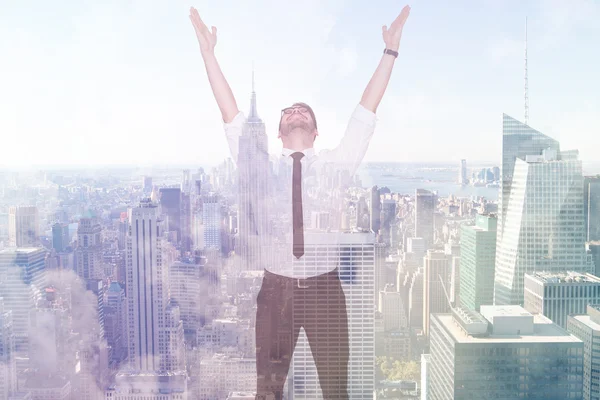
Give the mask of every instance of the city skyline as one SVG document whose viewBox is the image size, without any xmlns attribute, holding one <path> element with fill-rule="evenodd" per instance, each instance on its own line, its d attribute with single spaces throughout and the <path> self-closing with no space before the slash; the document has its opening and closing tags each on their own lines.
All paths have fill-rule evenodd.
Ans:
<svg viewBox="0 0 600 400">
<path fill-rule="evenodd" d="M 265 0 L 233 7 L 225 1 L 218 6 L 206 2 L 158 4 L 130 3 L 43 5 L 32 11 L 14 4 L 0 18 L 4 36 L 15 39 L 0 44 L 8 62 L 0 81 L 5 89 L 0 97 L 0 125 L 7 147 L 21 148 L 32 139 L 36 146 L 28 149 L 28 158 L 10 151 L 0 167 L 8 168 L 26 165 L 95 165 L 164 163 L 215 164 L 227 157 L 227 144 L 222 134 L 222 121 L 211 92 L 188 14 L 189 5 L 196 6 L 207 24 L 220 29 L 216 51 L 240 107 L 247 114 L 250 105 L 252 64 L 255 68 L 258 115 L 265 121 L 270 152 L 281 146 L 275 133 L 281 107 L 300 99 L 313 105 L 321 129 L 316 149 L 332 148 L 341 137 L 345 123 L 382 54 L 381 25 L 390 23 L 402 5 L 386 0 L 376 8 L 354 1 L 304 2 L 302 7 L 290 8 Z M 378 113 L 378 128 L 364 161 L 413 161 L 452 160 L 494 161 L 500 159 L 499 122 L 503 113 L 523 121 L 525 16 L 528 20 L 529 125 L 563 142 L 565 149 L 580 148 L 583 162 L 600 161 L 594 153 L 598 128 L 598 82 L 594 78 L 596 59 L 591 53 L 600 7 L 596 2 L 582 0 L 576 3 L 531 1 L 517 6 L 490 2 L 471 4 L 415 4 L 392 79 Z M 448 125 L 448 121 L 459 118 L 470 123 Z M 137 148 L 135 159 L 121 148 Z M 407 144 L 398 139 L 419 137 Z M 254 21 L 267 16 L 259 28 Z M 302 29 L 309 19 L 311 30 Z"/>
</svg>

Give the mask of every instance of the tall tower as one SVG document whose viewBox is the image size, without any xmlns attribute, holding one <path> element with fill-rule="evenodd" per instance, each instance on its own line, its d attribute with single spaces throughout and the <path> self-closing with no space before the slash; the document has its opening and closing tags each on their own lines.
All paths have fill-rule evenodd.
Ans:
<svg viewBox="0 0 600 400">
<path fill-rule="evenodd" d="M 162 214 L 166 215 L 167 218 L 165 227 L 167 231 L 173 232 L 177 232 L 177 237 L 176 241 L 180 241 L 182 236 L 181 233 L 181 205 L 182 201 L 181 190 L 180 188 L 159 188 L 160 198 L 160 207 Z"/>
<path fill-rule="evenodd" d="M 461 159 L 460 165 L 459 168 L 459 172 L 458 183 L 461 185 L 466 185 L 468 181 L 467 180 L 467 163 L 466 159 Z"/>
<path fill-rule="evenodd" d="M 150 372 L 157 371 L 170 371 L 183 369 L 183 360 L 179 360 L 179 365 L 173 366 L 172 355 L 166 343 L 173 341 L 170 323 L 172 313 L 169 306 L 167 270 L 169 266 L 163 253 L 163 248 L 166 244 L 162 232 L 164 228 L 163 221 L 159 219 L 158 207 L 149 199 L 141 200 L 139 206 L 128 210 L 129 224 L 129 233 L 127 243 L 127 280 L 129 365 L 133 370 Z"/>
<path fill-rule="evenodd" d="M 460 302 L 462 306 L 470 310 L 479 311 L 481 305 L 493 305 L 493 294 L 497 233 L 497 219 L 495 215 L 480 215 L 476 216 L 476 224 L 472 226 L 463 225 L 461 231 L 461 260 L 459 285 L 460 283 Z"/>
<path fill-rule="evenodd" d="M 451 265 L 452 257 L 442 251 L 435 251 L 430 249 L 424 258 L 423 277 L 423 326 L 425 336 L 429 336 L 431 313 L 447 313 L 450 309 L 450 297 Z"/>
<path fill-rule="evenodd" d="M 11 206 L 9 209 L 9 245 L 13 247 L 26 247 L 37 246 L 39 239 L 39 219 L 37 207 L 33 206 Z"/>
<path fill-rule="evenodd" d="M 375 234 L 379 233 L 381 222 L 381 207 L 380 192 L 377 186 L 373 186 L 370 190 L 370 228 Z"/>
<path fill-rule="evenodd" d="M 41 297 L 41 293 L 46 283 L 45 270 L 45 261 L 46 251 L 42 248 L 28 248 L 6 249 L 0 251 L 0 289 L 0 293 L 3 298 L 5 310 L 12 310 L 12 324 L 14 337 L 15 353 L 17 357 L 17 367 L 20 372 L 28 367 L 30 312 L 34 309 L 37 302 Z"/>
<path fill-rule="evenodd" d="M 75 251 L 76 261 L 76 271 L 79 277 L 85 280 L 90 279 L 102 279 L 104 276 L 103 270 L 102 243 L 101 233 L 102 227 L 97 218 L 89 209 L 82 217 L 79 222 L 77 233 L 77 247 Z"/>
<path fill-rule="evenodd" d="M 432 246 L 434 242 L 434 215 L 436 203 L 436 195 L 430 191 L 423 189 L 416 189 L 415 202 L 415 236 L 423 238 L 425 242 L 425 251 Z"/>
<path fill-rule="evenodd" d="M 307 235 L 316 235 L 306 241 L 305 248 L 305 255 L 295 262 L 299 266 L 311 266 L 322 263 L 329 266 L 331 262 L 339 262 L 339 274 L 345 294 L 348 320 L 348 330 L 350 353 L 348 368 L 348 393 L 351 399 L 372 400 L 375 380 L 374 361 L 375 348 L 374 343 L 374 313 L 375 309 L 374 280 L 375 235 L 371 232 L 306 232 Z M 290 399 L 298 400 L 302 399 L 313 400 L 322 398 L 319 381 L 311 350 L 303 330 L 298 337 L 288 378 L 288 390 Z"/>
<path fill-rule="evenodd" d="M 524 74 L 524 122 L 526 126 L 528 124 L 529 114 L 529 107 L 528 84 L 528 66 L 527 43 L 527 18 L 526 16 L 525 35 L 525 46 L 524 69 L 525 67 Z"/>
<path fill-rule="evenodd" d="M 17 391 L 17 373 L 15 347 L 12 318 L 12 310 L 5 309 L 2 297 L 0 297 L 0 383 L 0 398 L 9 398 L 11 394 Z"/>
<path fill-rule="evenodd" d="M 523 303 L 524 289 L 524 274 L 544 270 L 555 272 L 570 270 L 578 272 L 591 272 L 591 262 L 585 253 L 585 223 L 583 209 L 583 183 L 582 168 L 577 151 L 560 151 L 558 142 L 505 115 L 505 126 L 504 145 L 509 141 L 515 146 L 510 150 L 515 156 L 509 159 L 504 153 L 504 163 L 510 162 L 511 169 L 503 164 L 503 170 L 507 169 L 511 172 L 509 181 L 503 177 L 503 198 L 501 224 L 497 242 L 494 293 L 494 303 L 501 305 L 510 304 L 517 305 Z M 512 130 L 506 131 L 506 122 Z"/>
<path fill-rule="evenodd" d="M 266 204 L 268 200 L 268 176 L 270 169 L 268 150 L 268 140 L 265 131 L 265 124 L 257 114 L 256 93 L 254 89 L 254 71 L 252 77 L 252 91 L 250 109 L 243 131 L 242 135 L 239 139 L 239 150 L 237 163 L 238 167 L 238 185 L 239 205 L 238 214 L 239 234 L 238 247 L 235 252 L 239 254 L 240 268 L 244 270 L 256 270 L 264 268 L 265 260 L 261 260 L 261 247 L 266 247 L 269 237 L 267 229 L 269 225 Z"/>
<path fill-rule="evenodd" d="M 544 149 L 550 148 L 560 152 L 560 146 L 557 141 L 537 131 L 525 124 L 503 113 L 503 149 L 501 175 L 501 184 L 502 190 L 499 202 L 498 239 L 501 239 L 503 232 L 508 203 L 512 185 L 515 165 L 517 158 L 524 158 L 528 155 L 537 154 L 541 154 Z"/>
</svg>

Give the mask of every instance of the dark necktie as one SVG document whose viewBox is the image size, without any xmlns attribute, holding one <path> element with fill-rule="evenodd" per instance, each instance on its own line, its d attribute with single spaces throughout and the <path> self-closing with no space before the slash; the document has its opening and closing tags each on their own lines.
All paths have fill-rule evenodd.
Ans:
<svg viewBox="0 0 600 400">
<path fill-rule="evenodd" d="M 293 253 L 295 257 L 300 258 L 304 253 L 303 219 L 302 200 L 302 179 L 301 158 L 305 155 L 301 152 L 296 152 L 290 155 L 294 159 L 293 166 L 292 200 L 293 206 Z"/>
</svg>

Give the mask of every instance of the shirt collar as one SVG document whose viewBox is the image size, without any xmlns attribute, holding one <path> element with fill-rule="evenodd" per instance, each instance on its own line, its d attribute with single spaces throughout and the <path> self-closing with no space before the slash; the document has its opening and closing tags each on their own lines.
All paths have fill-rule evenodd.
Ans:
<svg viewBox="0 0 600 400">
<path fill-rule="evenodd" d="M 314 148 L 310 147 L 312 148 L 307 148 L 302 151 L 302 152 L 305 156 L 305 157 L 309 158 L 315 155 L 315 151 Z M 297 151 L 291 149 L 285 148 L 283 148 L 282 151 L 281 155 L 287 157 Z"/>
</svg>

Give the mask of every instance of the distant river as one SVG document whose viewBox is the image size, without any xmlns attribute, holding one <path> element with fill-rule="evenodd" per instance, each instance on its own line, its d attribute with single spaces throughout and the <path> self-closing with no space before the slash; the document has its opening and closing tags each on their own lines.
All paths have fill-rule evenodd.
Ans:
<svg viewBox="0 0 600 400">
<path fill-rule="evenodd" d="M 416 189 L 425 189 L 438 192 L 439 196 L 445 197 L 451 194 L 461 197 L 482 196 L 490 200 L 498 200 L 499 188 L 461 186 L 457 184 L 458 176 L 458 165 L 445 164 L 405 163 L 363 163 L 358 171 L 364 187 L 370 187 L 374 185 L 388 187 L 390 191 L 396 193 L 414 195 Z M 470 165 L 467 170 L 470 178 L 472 170 L 478 171 L 484 168 L 490 168 L 494 165 Z"/>
</svg>

